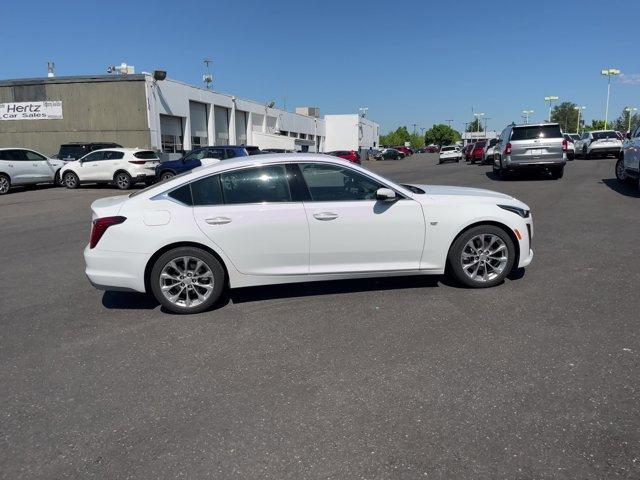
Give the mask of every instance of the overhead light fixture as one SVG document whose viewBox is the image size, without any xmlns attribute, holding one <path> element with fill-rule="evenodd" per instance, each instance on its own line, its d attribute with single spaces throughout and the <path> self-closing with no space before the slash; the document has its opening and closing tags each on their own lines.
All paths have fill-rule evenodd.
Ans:
<svg viewBox="0 0 640 480">
<path fill-rule="evenodd" d="M 165 80 L 167 76 L 167 72 L 162 70 L 154 70 L 153 75 L 154 80 L 159 81 Z"/>
</svg>

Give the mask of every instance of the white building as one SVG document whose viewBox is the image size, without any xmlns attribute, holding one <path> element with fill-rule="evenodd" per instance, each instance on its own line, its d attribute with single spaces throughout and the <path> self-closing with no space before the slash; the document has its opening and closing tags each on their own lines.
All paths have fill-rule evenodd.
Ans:
<svg viewBox="0 0 640 480">
<path fill-rule="evenodd" d="M 466 144 L 472 143 L 483 140 L 490 140 L 499 136 L 500 132 L 494 131 L 482 131 L 480 132 L 464 132 L 462 135 L 462 139 L 463 145 L 468 145 Z"/>
<path fill-rule="evenodd" d="M 351 150 L 360 151 L 379 147 L 379 125 L 372 121 L 357 114 L 346 114 L 342 115 L 325 115 L 326 129 L 326 134 L 325 151 L 346 150 Z"/>
</svg>

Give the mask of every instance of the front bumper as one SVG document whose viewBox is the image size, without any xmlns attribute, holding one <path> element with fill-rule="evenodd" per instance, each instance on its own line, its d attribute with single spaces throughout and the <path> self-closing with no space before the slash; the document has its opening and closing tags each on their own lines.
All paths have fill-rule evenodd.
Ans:
<svg viewBox="0 0 640 480">
<path fill-rule="evenodd" d="M 92 285 L 96 288 L 102 290 L 117 290 L 145 292 L 144 272 L 148 259 L 148 255 L 134 253 L 105 251 L 97 249 L 90 249 L 88 245 L 84 249 L 85 273 Z"/>
<path fill-rule="evenodd" d="M 519 268 L 523 268 L 528 266 L 532 263 L 534 255 L 534 251 L 530 248 L 527 256 L 521 255 L 520 260 L 518 266 Z"/>
</svg>

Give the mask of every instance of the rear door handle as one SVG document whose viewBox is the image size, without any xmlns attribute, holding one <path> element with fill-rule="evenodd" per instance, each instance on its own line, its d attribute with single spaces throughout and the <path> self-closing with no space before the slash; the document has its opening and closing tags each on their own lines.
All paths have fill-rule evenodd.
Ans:
<svg viewBox="0 0 640 480">
<path fill-rule="evenodd" d="M 221 216 L 219 217 L 215 217 L 206 219 L 205 221 L 207 224 L 214 225 L 221 225 L 231 223 L 232 219 L 228 217 Z"/>
<path fill-rule="evenodd" d="M 339 215 L 335 213 L 331 212 L 319 212 L 321 213 L 316 213 L 312 216 L 318 220 L 323 221 L 328 221 L 336 219 Z"/>
</svg>

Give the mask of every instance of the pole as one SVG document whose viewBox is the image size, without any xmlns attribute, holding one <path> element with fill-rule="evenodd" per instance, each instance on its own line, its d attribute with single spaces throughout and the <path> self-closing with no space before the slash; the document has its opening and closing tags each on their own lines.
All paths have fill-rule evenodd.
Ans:
<svg viewBox="0 0 640 480">
<path fill-rule="evenodd" d="M 549 110 L 548 121 L 550 124 L 551 120 L 551 115 L 552 109 L 551 104 L 552 106 L 552 102 L 553 101 L 549 100 Z"/>
<path fill-rule="evenodd" d="M 580 117 L 581 112 L 581 108 L 578 108 L 578 114 L 577 118 L 576 133 L 580 134 L 579 133 Z"/>
<path fill-rule="evenodd" d="M 609 106 L 610 90 L 610 80 L 611 76 L 609 75 L 606 77 L 608 78 L 607 97 L 605 113 L 605 124 L 604 129 L 606 130 L 607 129 L 608 121 L 608 110 Z"/>
<path fill-rule="evenodd" d="M 626 131 L 630 132 L 631 130 L 631 111 L 629 111 L 628 114 L 629 114 L 628 125 L 628 130 Z"/>
</svg>

